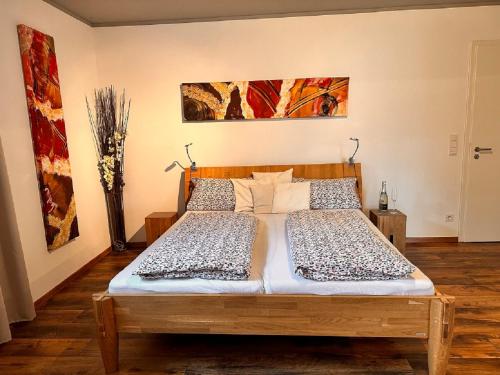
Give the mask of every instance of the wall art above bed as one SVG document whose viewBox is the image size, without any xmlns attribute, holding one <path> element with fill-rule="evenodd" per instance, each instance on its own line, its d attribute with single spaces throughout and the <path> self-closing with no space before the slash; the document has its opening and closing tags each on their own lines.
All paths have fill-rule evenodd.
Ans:
<svg viewBox="0 0 500 375">
<path fill-rule="evenodd" d="M 325 77 L 323 78 L 310 78 L 275 80 L 243 81 L 199 83 L 185 83 L 181 85 L 183 117 L 184 121 L 243 120 L 254 119 L 289 118 L 336 117 L 347 117 L 347 109 L 349 81 L 349 77 Z"/>
<path fill-rule="evenodd" d="M 68 148 L 62 104 L 54 42 L 52 37 L 24 25 L 17 25 L 22 65 L 35 161 L 47 246 L 49 250 L 58 248 L 79 235 Z"/>
</svg>

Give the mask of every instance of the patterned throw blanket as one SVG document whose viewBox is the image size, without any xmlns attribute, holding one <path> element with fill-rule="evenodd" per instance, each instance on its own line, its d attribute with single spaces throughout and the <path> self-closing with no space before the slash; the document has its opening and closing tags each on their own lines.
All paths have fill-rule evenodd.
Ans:
<svg viewBox="0 0 500 375">
<path fill-rule="evenodd" d="M 414 266 L 398 252 L 381 239 L 369 226 L 365 220 L 354 210 L 337 210 L 333 211 L 299 211 L 288 214 L 287 221 L 287 231 L 295 273 L 306 278 L 318 281 L 341 280 L 384 280 L 405 278 L 415 270 Z"/>
<path fill-rule="evenodd" d="M 135 273 L 145 279 L 158 279 L 195 278 L 229 280 L 244 280 L 249 278 L 252 251 L 257 227 L 257 219 L 249 214 L 230 212 L 210 212 L 208 213 L 186 213 L 187 217 L 177 226 L 168 232 L 163 239 L 141 263 Z"/>
</svg>

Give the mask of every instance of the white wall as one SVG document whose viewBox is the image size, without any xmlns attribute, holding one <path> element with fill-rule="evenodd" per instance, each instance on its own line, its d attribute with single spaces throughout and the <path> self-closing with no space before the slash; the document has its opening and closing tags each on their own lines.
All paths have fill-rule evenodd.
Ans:
<svg viewBox="0 0 500 375">
<path fill-rule="evenodd" d="M 2 85 L 0 92 L 0 135 L 8 176 L 1 176 L 3 183 L 9 183 L 15 212 L 8 215 L 9 224 L 16 223 L 20 239 L 13 239 L 14 244 L 17 240 L 24 252 L 33 298 L 37 299 L 110 245 L 109 240 L 103 194 L 100 187 L 96 170 L 96 161 L 86 113 L 84 95 L 90 93 L 98 82 L 93 29 L 39 0 L 0 0 L 0 74 Z M 21 22 L 54 37 L 58 64 L 67 134 L 80 233 L 77 239 L 51 253 L 47 252 L 34 163 L 16 27 Z"/>
<path fill-rule="evenodd" d="M 408 214 L 408 236 L 457 236 L 457 223 L 445 223 L 445 214 L 458 214 L 461 149 L 461 142 L 458 156 L 450 157 L 447 150 L 449 135 L 455 133 L 462 139 L 465 120 L 468 66 L 472 39 L 500 39 L 500 7 L 488 7 L 405 11 L 344 15 L 111 28 L 96 29 L 98 66 L 101 85 L 111 83 L 126 89 L 132 100 L 126 158 L 125 195 L 127 234 L 132 237 L 142 226 L 144 216 L 153 210 L 176 210 L 180 170 L 164 173 L 163 168 L 174 159 L 185 160 L 183 144 L 193 141 L 192 153 L 199 166 L 255 164 L 340 162 L 348 156 L 354 146 L 347 140 L 352 135 L 362 139 L 358 159 L 363 165 L 366 207 L 376 207 L 381 180 L 385 179 L 399 190 L 398 207 Z M 349 116 L 345 119 L 334 119 L 185 124 L 181 123 L 180 82 L 197 82 L 325 76 L 350 76 Z"/>
</svg>

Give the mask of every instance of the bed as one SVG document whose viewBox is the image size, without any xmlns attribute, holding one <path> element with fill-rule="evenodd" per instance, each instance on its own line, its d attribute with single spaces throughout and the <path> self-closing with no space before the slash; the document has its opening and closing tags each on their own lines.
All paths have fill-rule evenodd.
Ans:
<svg viewBox="0 0 500 375">
<path fill-rule="evenodd" d="M 427 340 L 429 373 L 433 375 L 445 374 L 453 328 L 454 298 L 440 294 L 427 277 L 417 268 L 407 279 L 375 281 L 336 281 L 320 282 L 304 279 L 294 273 L 290 267 L 288 248 L 284 234 L 286 214 L 258 214 L 259 222 L 256 236 L 251 276 L 245 281 L 227 281 L 194 279 L 172 280 L 142 280 L 132 272 L 148 253 L 155 243 L 115 277 L 110 284 L 108 291 L 93 295 L 101 352 L 106 372 L 111 373 L 118 370 L 118 333 L 181 333 L 218 334 L 285 335 L 418 338 Z M 294 169 L 294 178 L 324 178 L 357 177 L 357 193 L 362 197 L 361 164 L 319 164 L 313 165 L 251 166 L 243 167 L 203 167 L 193 171 L 186 169 L 184 194 L 187 203 L 191 192 L 191 178 L 246 178 L 254 171 L 268 172 Z M 363 213 L 359 210 L 358 214 L 372 226 Z M 182 222 L 184 215 L 176 225 Z"/>
</svg>

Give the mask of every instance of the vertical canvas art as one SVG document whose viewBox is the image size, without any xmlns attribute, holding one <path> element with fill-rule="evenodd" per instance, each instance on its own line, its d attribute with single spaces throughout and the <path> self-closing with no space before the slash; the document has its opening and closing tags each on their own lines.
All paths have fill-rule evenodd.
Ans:
<svg viewBox="0 0 500 375">
<path fill-rule="evenodd" d="M 181 87 L 183 111 L 184 121 L 234 120 L 255 119 L 286 118 L 335 117 L 347 117 L 347 108 L 349 81 L 349 77 L 326 77 L 322 78 L 288 79 L 282 80 L 235 81 L 227 82 L 193 83 L 183 83 Z"/>
<path fill-rule="evenodd" d="M 66 135 L 54 42 L 52 37 L 24 25 L 18 25 L 18 33 L 28 110 L 41 203 L 47 246 L 49 250 L 56 249 L 79 235 L 70 166 L 67 139 Z"/>
</svg>

